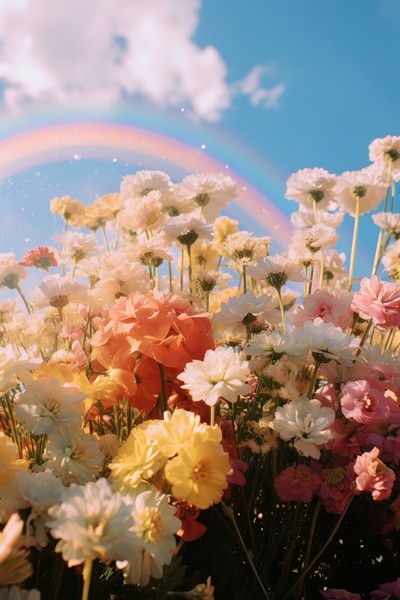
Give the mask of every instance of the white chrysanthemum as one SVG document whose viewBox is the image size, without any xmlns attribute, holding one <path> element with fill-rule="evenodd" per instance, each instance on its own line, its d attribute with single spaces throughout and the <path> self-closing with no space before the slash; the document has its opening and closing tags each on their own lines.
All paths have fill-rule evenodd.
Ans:
<svg viewBox="0 0 400 600">
<path fill-rule="evenodd" d="M 275 417 L 272 423 L 273 428 L 284 441 L 294 440 L 293 444 L 297 451 L 303 456 L 310 456 L 316 459 L 320 458 L 320 451 L 319 446 L 325 443 L 333 437 L 332 431 L 329 428 L 335 418 L 335 412 L 330 407 L 322 407 L 320 401 L 316 399 L 309 399 L 305 397 L 301 397 L 288 403 L 283 406 L 276 408 Z"/>
<path fill-rule="evenodd" d="M 56 551 L 61 552 L 64 560 L 71 566 L 82 564 L 87 560 L 99 559 L 106 563 L 116 560 L 127 560 L 137 553 L 137 536 L 132 530 L 132 507 L 126 504 L 122 495 L 117 492 L 113 492 L 107 480 L 103 478 L 93 483 L 88 483 L 84 486 L 73 484 L 68 488 L 64 489 L 61 503 L 50 508 L 48 512 L 50 517 L 47 523 L 53 537 L 57 540 Z"/>
<path fill-rule="evenodd" d="M 302 230 L 296 230 L 291 239 L 291 247 L 289 251 L 289 256 L 296 256 L 296 250 L 300 245 L 300 250 L 306 248 L 312 255 L 322 249 L 326 249 L 335 245 L 339 238 L 339 237 L 334 228 L 321 223 L 317 223 L 309 228 Z"/>
<path fill-rule="evenodd" d="M 87 287 L 81 284 L 68 275 L 64 277 L 57 275 L 50 275 L 43 278 L 43 282 L 31 292 L 32 303 L 38 308 L 48 306 L 52 306 L 58 309 L 63 309 L 68 303 L 75 302 L 79 303 L 85 301 L 87 297 Z"/>
<path fill-rule="evenodd" d="M 306 206 L 312 206 L 315 201 L 318 209 L 329 210 L 333 210 L 336 206 L 334 199 L 333 191 L 336 181 L 336 176 L 321 168 L 307 168 L 298 171 L 290 176 L 287 182 L 287 186 L 285 198 L 296 201 Z"/>
<path fill-rule="evenodd" d="M 370 143 L 369 148 L 369 157 L 371 161 L 381 162 L 386 161 L 388 162 L 393 161 L 392 163 L 399 162 L 400 156 L 400 136 L 391 136 L 389 135 L 382 138 L 377 138 Z"/>
<path fill-rule="evenodd" d="M 97 440 L 92 435 L 83 433 L 78 430 L 76 432 L 70 431 L 65 431 L 51 435 L 45 449 L 44 456 L 46 463 L 46 469 L 50 471 L 56 476 L 60 478 L 64 485 L 68 485 L 72 482 L 85 483 L 94 479 L 99 475 L 99 470 L 103 464 L 103 456 L 99 449 Z"/>
<path fill-rule="evenodd" d="M 315 216 L 313 210 L 307 210 L 300 204 L 300 210 L 292 213 L 290 217 L 291 224 L 298 229 L 303 229 L 311 227 L 315 224 Z M 344 213 L 340 211 L 333 212 L 323 211 L 318 211 L 318 222 L 330 227 L 336 229 L 342 224 L 344 217 Z"/>
<path fill-rule="evenodd" d="M 16 260 L 14 253 L 0 253 L 0 291 L 2 287 L 6 287 L 10 289 L 16 289 L 19 284 L 19 280 L 27 276 L 27 270 L 22 267 Z"/>
<path fill-rule="evenodd" d="M 26 580 L 32 573 L 32 567 L 29 561 L 29 554 L 23 547 L 24 542 L 22 536 L 22 532 L 25 524 L 18 514 L 14 513 L 10 517 L 5 527 L 0 533 L 0 587 L 20 583 Z"/>
<path fill-rule="evenodd" d="M 35 589 L 26 590 L 28 589 L 22 589 L 18 586 L 14 585 L 10 587 L 2 587 L 0 590 L 0 600 L 41 600 L 41 594 L 39 590 Z"/>
<path fill-rule="evenodd" d="M 307 350 L 304 349 L 303 345 L 299 344 L 295 337 L 289 333 L 288 334 L 284 334 L 277 331 L 266 333 L 260 333 L 251 338 L 251 339 L 244 349 L 245 353 L 251 356 L 255 356 L 260 354 L 270 356 L 272 355 L 274 358 L 279 357 L 283 354 L 286 354 L 293 357 L 297 357 L 304 354 Z"/>
<path fill-rule="evenodd" d="M 24 377 L 25 391 L 17 394 L 16 399 L 15 413 L 18 419 L 23 422 L 26 428 L 35 435 L 50 434 L 62 430 L 80 428 L 84 411 L 83 401 L 86 396 L 79 392 L 76 386 L 62 385 L 61 380 L 44 377 L 34 380 L 27 381 Z"/>
<path fill-rule="evenodd" d="M 340 253 L 335 249 L 328 249 L 324 254 L 324 277 L 327 285 L 340 287 L 342 283 L 347 282 L 347 270 L 345 266 L 346 257 L 345 253 Z M 317 271 L 316 276 L 320 275 Z"/>
<path fill-rule="evenodd" d="M 383 212 L 379 212 L 372 215 L 372 219 L 375 224 L 382 229 L 393 234 L 400 234 L 400 213 Z"/>
<path fill-rule="evenodd" d="M 207 350 L 205 355 L 203 361 L 195 360 L 187 364 L 184 372 L 179 375 L 178 379 L 184 382 L 183 389 L 187 389 L 194 401 L 203 401 L 210 406 L 216 405 L 220 397 L 232 403 L 236 402 L 238 395 L 245 394 L 250 391 L 250 387 L 245 381 L 250 374 L 247 361 L 241 361 L 239 355 L 231 348 L 218 347 L 216 350 Z"/>
<path fill-rule="evenodd" d="M 359 347 L 359 338 L 348 335 L 342 331 L 339 327 L 335 327 L 332 323 L 326 323 L 320 317 L 312 321 L 307 321 L 304 325 L 303 330 L 295 330 L 298 342 L 303 344 L 316 359 L 325 362 L 332 360 L 336 360 L 344 364 L 349 364 L 355 359 L 357 351 Z"/>
<path fill-rule="evenodd" d="M 174 241 L 186 246 L 190 246 L 198 239 L 210 239 L 213 231 L 211 226 L 206 224 L 205 220 L 198 211 L 173 217 L 170 217 L 167 221 L 164 227 L 164 233 L 167 240 Z"/>
<path fill-rule="evenodd" d="M 54 239 L 63 247 L 63 251 L 59 253 L 64 262 L 69 259 L 76 263 L 99 252 L 99 248 L 96 237 L 94 233 L 86 234 L 70 231 L 66 231 L 66 232 L 55 234 Z"/>
<path fill-rule="evenodd" d="M 134 197 L 140 196 L 144 197 L 150 192 L 156 190 L 160 192 L 163 197 L 168 196 L 171 190 L 172 184 L 170 177 L 165 173 L 160 171 L 142 170 L 133 175 L 127 175 L 123 177 L 120 188 L 121 195 L 127 200 Z"/>
<path fill-rule="evenodd" d="M 284 284 L 285 285 L 288 280 L 295 281 L 304 281 L 304 276 L 301 271 L 301 268 L 295 260 L 283 254 L 277 254 L 266 257 L 263 261 L 259 261 L 255 264 L 248 268 L 248 272 L 251 277 L 257 281 L 261 281 L 262 280 L 275 289 L 280 290 Z"/>
<path fill-rule="evenodd" d="M 123 228 L 134 232 L 148 230 L 157 229 L 162 226 L 165 220 L 165 216 L 162 210 L 163 206 L 161 202 L 161 192 L 157 190 L 153 190 L 143 197 L 137 196 L 126 201 L 124 209 L 116 216 L 117 224 Z"/>
<path fill-rule="evenodd" d="M 336 200 L 343 210 L 355 217 L 357 202 L 358 201 L 360 214 L 364 214 L 377 208 L 381 201 L 385 197 L 386 187 L 381 178 L 381 173 L 373 164 L 372 166 L 356 171 L 348 171 L 343 173 L 338 177 L 335 189 L 335 194 Z"/>
<path fill-rule="evenodd" d="M 20 383 L 19 375 L 35 369 L 38 365 L 38 361 L 34 360 L 23 360 L 16 357 L 11 347 L 5 347 L 3 352 L 0 352 L 0 397 L 4 395 L 6 392 L 15 387 Z"/>
<path fill-rule="evenodd" d="M 233 262 L 236 265 L 241 269 L 248 266 L 255 261 L 265 257 L 268 253 L 270 238 L 257 238 L 247 231 L 238 231 L 238 232 L 227 235 L 223 243 L 224 255 L 228 256 Z"/>
<path fill-rule="evenodd" d="M 133 260 L 141 263 L 147 265 L 153 261 L 160 262 L 163 260 L 173 260 L 173 256 L 168 252 L 169 246 L 162 232 L 158 232 L 150 238 L 148 240 L 144 234 L 138 234 L 137 239 L 135 242 L 126 246 L 125 251 L 126 255 Z"/>
<path fill-rule="evenodd" d="M 130 531 L 136 535 L 137 550 L 136 554 L 126 562 L 117 562 L 117 567 L 124 569 L 126 583 L 133 585 L 139 585 L 143 587 L 147 585 L 151 577 L 158 579 L 163 576 L 163 566 L 170 564 L 173 553 L 176 548 L 176 541 L 174 536 L 181 527 L 181 521 L 175 516 L 176 508 L 168 504 L 168 496 L 149 489 L 137 495 L 130 506 L 133 522 Z"/>
<path fill-rule="evenodd" d="M 175 194 L 184 200 L 192 202 L 193 209 L 200 207 L 204 216 L 208 222 L 212 221 L 217 218 L 222 208 L 225 206 L 238 195 L 240 191 L 238 186 L 234 180 L 230 177 L 221 173 L 205 173 L 201 174 L 195 174 L 186 176 L 181 183 L 174 188 Z"/>
<path fill-rule="evenodd" d="M 384 254 L 382 258 L 382 262 L 384 266 L 386 271 L 391 279 L 396 280 L 400 280 L 400 240 L 396 240 L 386 249 Z"/>
<path fill-rule="evenodd" d="M 264 295 L 256 297 L 253 292 L 249 290 L 244 295 L 230 297 L 227 303 L 222 302 L 220 311 L 214 314 L 212 320 L 213 327 L 217 333 L 224 333 L 228 332 L 236 335 L 247 334 L 247 328 L 256 325 L 262 326 L 267 322 L 276 325 L 279 321 L 280 317 L 276 313 L 276 304 L 270 296 Z"/>
</svg>

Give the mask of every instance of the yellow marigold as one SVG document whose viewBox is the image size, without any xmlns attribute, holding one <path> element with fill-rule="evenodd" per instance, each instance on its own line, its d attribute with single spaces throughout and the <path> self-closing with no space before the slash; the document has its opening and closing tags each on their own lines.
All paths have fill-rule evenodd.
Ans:
<svg viewBox="0 0 400 600">
<path fill-rule="evenodd" d="M 183 409 L 177 409 L 172 413 L 165 411 L 163 421 L 154 421 L 148 428 L 147 433 L 149 438 L 157 443 L 160 450 L 165 457 L 170 458 L 179 453 L 182 448 L 191 443 L 192 437 L 196 432 L 200 432 L 204 438 L 212 439 L 216 444 L 221 442 L 222 436 L 221 429 L 217 426 L 211 427 L 205 423 L 201 423 L 199 415 Z"/>
<path fill-rule="evenodd" d="M 155 422 L 151 420 L 136 426 L 131 432 L 127 440 L 119 449 L 116 456 L 108 466 L 111 471 L 110 478 L 115 482 L 117 489 L 123 492 L 129 492 L 131 488 L 135 488 L 144 480 L 150 480 L 161 469 L 165 462 L 165 459 L 161 453 L 158 444 L 150 439 L 147 433 L 148 426 Z"/>
<path fill-rule="evenodd" d="M 165 476 L 172 486 L 172 495 L 179 500 L 184 501 L 201 509 L 206 509 L 221 500 L 223 492 L 228 486 L 227 475 L 231 472 L 231 468 L 228 454 L 224 452 L 222 446 L 200 432 L 195 432 L 192 437 L 191 443 L 182 448 L 178 456 L 169 461 L 165 468 Z"/>
</svg>

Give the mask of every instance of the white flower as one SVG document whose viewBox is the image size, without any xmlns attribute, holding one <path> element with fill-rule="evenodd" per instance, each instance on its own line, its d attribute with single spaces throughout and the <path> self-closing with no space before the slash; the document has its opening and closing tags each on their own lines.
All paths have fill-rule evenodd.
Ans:
<svg viewBox="0 0 400 600">
<path fill-rule="evenodd" d="M 127 175 L 123 177 L 120 188 L 121 195 L 127 200 L 133 197 L 141 196 L 144 197 L 150 192 L 156 190 L 160 192 L 163 198 L 169 195 L 172 187 L 172 183 L 169 176 L 166 173 L 159 171 L 142 170 L 133 175 Z"/>
<path fill-rule="evenodd" d="M 239 194 L 240 190 L 235 181 L 230 177 L 221 173 L 205 173 L 201 174 L 195 174 L 186 176 L 181 183 L 174 188 L 175 193 L 184 200 L 192 202 L 193 209 L 200 207 L 204 216 L 208 222 L 212 221 L 219 216 L 220 210 Z"/>
<path fill-rule="evenodd" d="M 137 548 L 137 537 L 131 529 L 132 525 L 131 507 L 127 505 L 120 493 L 113 492 L 107 480 L 103 478 L 93 483 L 88 483 L 84 486 L 73 484 L 63 491 L 61 504 L 52 507 L 48 510 L 50 518 L 47 523 L 53 537 L 58 540 L 56 551 L 61 552 L 64 560 L 71 566 L 82 564 L 86 560 L 93 560 L 97 558 L 106 563 L 116 560 L 126 560 L 135 555 Z"/>
<path fill-rule="evenodd" d="M 81 302 L 85 300 L 87 296 L 87 287 L 79 283 L 70 276 L 61 277 L 57 274 L 44 277 L 41 284 L 31 292 L 32 303 L 38 308 L 48 306 L 52 306 L 58 309 L 63 309 L 69 302 Z"/>
<path fill-rule="evenodd" d="M 249 393 L 250 389 L 248 384 L 244 383 L 246 379 L 250 374 L 247 361 L 241 361 L 239 355 L 231 348 L 218 347 L 216 350 L 207 350 L 203 361 L 195 360 L 187 364 L 184 372 L 177 377 L 186 384 L 181 387 L 189 391 L 194 401 L 203 401 L 210 406 L 215 405 L 221 397 L 232 403 L 236 402 L 238 395 Z"/>
<path fill-rule="evenodd" d="M 79 233 L 79 232 L 66 231 L 66 232 L 55 234 L 53 239 L 63 246 L 63 250 L 60 255 L 64 262 L 69 259 L 76 263 L 98 252 L 99 248 L 96 237 L 94 233 L 88 234 Z"/>
<path fill-rule="evenodd" d="M 227 303 L 222 302 L 220 312 L 213 315 L 213 327 L 216 331 L 225 333 L 228 331 L 236 335 L 247 334 L 247 328 L 257 325 L 263 326 L 267 320 L 270 324 L 278 324 L 280 317 L 276 310 L 276 304 L 269 296 L 263 295 L 256 297 L 251 290 L 237 297 L 230 297 Z"/>
<path fill-rule="evenodd" d="M 126 583 L 133 585 L 139 585 L 143 587 L 148 584 L 150 577 L 161 578 L 163 574 L 163 566 L 170 564 L 173 552 L 176 548 L 176 542 L 174 536 L 181 527 L 181 521 L 175 516 L 176 508 L 168 504 L 168 496 L 152 490 L 148 490 L 138 494 L 130 507 L 133 524 L 129 530 L 136 535 L 137 550 L 136 554 L 126 562 L 117 562 L 117 567 L 124 569 Z"/>
<path fill-rule="evenodd" d="M 382 258 L 382 262 L 390 278 L 396 280 L 400 280 L 400 240 L 396 240 L 387 248 Z"/>
<path fill-rule="evenodd" d="M 400 213 L 383 212 L 379 212 L 372 215 L 372 219 L 375 224 L 382 229 L 393 234 L 400 234 Z"/>
<path fill-rule="evenodd" d="M 300 210 L 292 213 L 290 217 L 291 224 L 296 228 L 301 229 L 307 228 L 313 226 L 315 223 L 315 218 L 313 210 L 307 210 L 300 204 Z M 318 222 L 336 229 L 338 227 L 342 224 L 344 217 L 344 213 L 340 211 L 333 212 L 323 211 L 318 211 Z"/>
<path fill-rule="evenodd" d="M 46 463 L 46 469 L 50 471 L 56 476 L 60 478 L 64 485 L 68 485 L 72 482 L 85 483 L 96 478 L 103 463 L 103 456 L 98 447 L 98 442 L 92 435 L 83 433 L 79 429 L 75 432 L 71 431 L 65 431 L 51 435 L 45 449 L 44 456 Z"/>
<path fill-rule="evenodd" d="M 124 228 L 132 231 L 157 229 L 163 225 L 165 218 L 164 213 L 162 213 L 161 192 L 157 190 L 153 190 L 144 196 L 136 196 L 126 201 L 124 209 L 118 214 L 116 220 L 119 225 Z"/>
<path fill-rule="evenodd" d="M 377 138 L 370 143 L 369 148 L 369 157 L 371 161 L 381 162 L 386 161 L 388 162 L 393 161 L 393 163 L 398 162 L 400 158 L 400 136 L 391 136 L 389 135 L 382 138 Z"/>
<path fill-rule="evenodd" d="M 344 364 L 349 364 L 355 359 L 360 340 L 343 332 L 339 327 L 335 327 L 332 323 L 323 322 L 322 318 L 318 318 L 313 321 L 307 321 L 304 325 L 304 330 L 295 330 L 298 341 L 308 348 L 315 359 L 323 362 L 327 362 L 331 360 L 336 360 Z"/>
<path fill-rule="evenodd" d="M 294 446 L 301 456 L 310 456 L 316 459 L 320 458 L 320 450 L 317 446 L 324 444 L 333 437 L 332 431 L 328 428 L 333 422 L 335 418 L 335 413 L 330 407 L 321 407 L 320 401 L 316 399 L 309 399 L 305 397 L 301 397 L 288 403 L 283 406 L 276 408 L 275 417 L 272 423 L 274 429 L 285 442 L 294 439 Z"/>
<path fill-rule="evenodd" d="M 304 354 L 304 347 L 297 341 L 295 337 L 289 333 L 285 334 L 276 331 L 268 333 L 260 333 L 251 338 L 244 350 L 246 354 L 253 356 L 261 354 L 269 356 L 272 355 L 275 357 L 284 354 L 294 357 Z"/>
<path fill-rule="evenodd" d="M 270 238 L 257 238 L 247 231 L 239 231 L 228 235 L 227 235 L 223 243 L 224 255 L 226 255 L 232 260 L 234 264 L 241 268 L 249 265 L 258 259 L 264 258 L 268 253 Z"/>
<path fill-rule="evenodd" d="M 301 268 L 295 260 L 283 254 L 267 256 L 263 261 L 259 261 L 255 264 L 249 267 L 248 271 L 249 275 L 257 281 L 262 280 L 275 289 L 280 290 L 285 285 L 288 280 L 295 281 L 303 281 L 304 277 L 301 272 Z"/>
<path fill-rule="evenodd" d="M 293 250 L 293 246 L 297 246 L 306 247 L 313 255 L 321 249 L 325 249 L 335 245 L 339 238 L 339 237 L 334 228 L 323 224 L 324 223 L 318 223 L 304 230 L 296 230 L 291 239 L 291 250 L 289 251 L 291 256 L 295 256 L 295 252 Z"/>
<path fill-rule="evenodd" d="M 41 594 L 39 590 L 35 589 L 26 590 L 28 589 L 22 589 L 18 586 L 14 585 L 10 587 L 2 587 L 0 590 L 0 600 L 41 600 Z"/>
<path fill-rule="evenodd" d="M 213 231 L 211 226 L 206 224 L 204 219 L 198 211 L 177 216 L 169 218 L 163 229 L 166 238 L 171 241 L 176 241 L 185 246 L 191 246 L 198 238 L 206 239 L 210 239 Z"/>
<path fill-rule="evenodd" d="M 336 182 L 336 176 L 321 168 L 307 168 L 298 171 L 290 176 L 287 182 L 287 186 L 285 198 L 296 201 L 305 206 L 312 206 L 315 201 L 318 209 L 331 210 L 337 206 L 334 200 L 333 189 Z"/>
<path fill-rule="evenodd" d="M 360 214 L 364 214 L 376 208 L 384 197 L 386 192 L 386 187 L 381 178 L 381 173 L 373 165 L 358 171 L 348 171 L 341 174 L 338 178 L 335 188 L 335 196 L 338 203 L 342 208 L 346 212 L 355 217 L 357 201 L 358 201 Z"/>
<path fill-rule="evenodd" d="M 24 542 L 22 534 L 24 523 L 18 514 L 14 513 L 10 517 L 5 527 L 0 533 L 0 587 L 7 585 L 16 584 L 24 581 L 32 574 L 32 567 L 29 561 L 29 556 L 27 551 L 23 548 Z"/>
<path fill-rule="evenodd" d="M 0 253 L 0 291 L 2 287 L 6 287 L 10 289 L 16 289 L 19 285 L 19 280 L 27 276 L 27 270 L 25 269 L 17 262 L 13 253 Z"/>
<path fill-rule="evenodd" d="M 18 419 L 23 422 L 27 429 L 35 435 L 49 434 L 68 428 L 72 429 L 80 427 L 83 414 L 83 402 L 85 395 L 79 392 L 77 387 L 64 385 L 57 379 L 50 379 L 46 377 L 28 381 L 24 376 L 25 391 L 17 394 L 16 399 L 15 413 Z"/>
</svg>

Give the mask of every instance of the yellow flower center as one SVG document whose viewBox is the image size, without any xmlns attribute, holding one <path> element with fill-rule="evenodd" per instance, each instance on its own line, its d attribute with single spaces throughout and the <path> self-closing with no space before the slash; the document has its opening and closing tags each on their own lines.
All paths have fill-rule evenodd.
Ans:
<svg viewBox="0 0 400 600">
<path fill-rule="evenodd" d="M 141 515 L 141 524 L 140 528 L 143 539 L 148 543 L 152 543 L 162 536 L 164 529 L 161 517 L 159 513 L 157 508 L 153 507 L 151 508 L 146 508 Z"/>
</svg>

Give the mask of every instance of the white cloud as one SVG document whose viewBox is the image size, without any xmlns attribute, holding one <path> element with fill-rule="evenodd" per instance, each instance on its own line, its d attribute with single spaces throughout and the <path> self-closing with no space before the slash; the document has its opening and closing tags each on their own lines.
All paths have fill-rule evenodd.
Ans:
<svg viewBox="0 0 400 600">
<path fill-rule="evenodd" d="M 84 0 L 70 0 L 66 2 L 50 0 L 0 0 L 0 82 L 3 89 L 3 105 L 8 110 L 19 110 L 27 105 L 56 103 L 104 106 L 111 106 L 122 99 L 139 96 L 160 107 L 185 107 L 186 111 L 201 119 L 217 121 L 223 112 L 230 107 L 235 93 L 249 94 L 251 103 L 269 108 L 275 106 L 284 89 L 282 83 L 269 90 L 260 86 L 261 76 L 265 73 L 266 67 L 255 67 L 239 85 L 230 85 L 227 80 L 228 68 L 218 50 L 212 46 L 201 48 L 192 40 L 199 21 L 200 0 Z"/>
<path fill-rule="evenodd" d="M 261 83 L 264 76 L 273 74 L 274 70 L 270 65 L 255 65 L 250 71 L 245 78 L 236 84 L 238 92 L 248 95 L 251 103 L 254 106 L 262 105 L 265 109 L 276 108 L 279 106 L 279 101 L 285 90 L 286 86 L 282 83 L 275 84 L 273 87 L 263 87 Z"/>
</svg>

